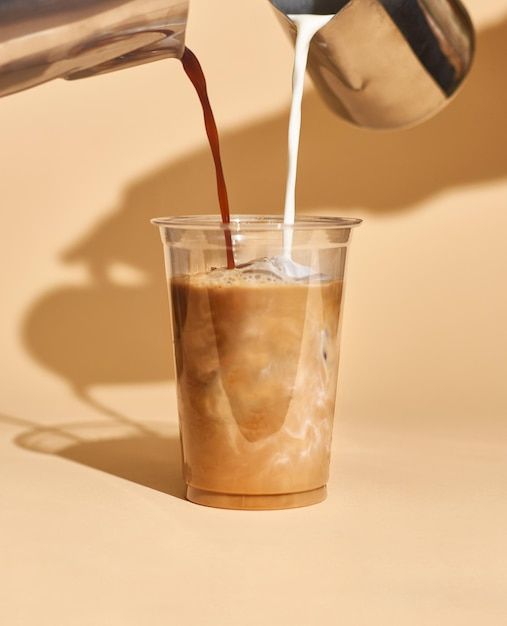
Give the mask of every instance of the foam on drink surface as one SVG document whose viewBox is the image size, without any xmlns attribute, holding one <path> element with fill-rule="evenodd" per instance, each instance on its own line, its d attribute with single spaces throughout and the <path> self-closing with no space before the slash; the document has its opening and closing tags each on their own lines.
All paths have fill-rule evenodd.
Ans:
<svg viewBox="0 0 507 626">
<path fill-rule="evenodd" d="M 198 286 L 222 287 L 233 286 L 245 286 L 276 285 L 281 286 L 285 284 L 291 285 L 326 282 L 331 279 L 323 274 L 315 273 L 310 267 L 299 264 L 290 259 L 283 257 L 274 257 L 270 258 L 266 257 L 237 265 L 234 269 L 214 268 L 207 272 L 198 273 L 188 277 L 192 284 Z"/>
</svg>

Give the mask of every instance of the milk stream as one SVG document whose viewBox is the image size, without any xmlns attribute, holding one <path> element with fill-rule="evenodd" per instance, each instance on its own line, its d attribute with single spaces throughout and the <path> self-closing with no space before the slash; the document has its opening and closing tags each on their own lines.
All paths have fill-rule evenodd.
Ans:
<svg viewBox="0 0 507 626">
<path fill-rule="evenodd" d="M 334 15 L 292 14 L 288 16 L 296 26 L 297 32 L 293 72 L 293 85 L 288 138 L 288 169 L 284 213 L 284 224 L 293 225 L 295 221 L 296 204 L 295 199 L 296 191 L 297 168 L 301 123 L 301 106 L 304 87 L 304 81 L 310 43 L 316 32 L 329 22 Z M 285 230 L 284 235 L 284 254 L 288 259 L 291 255 L 293 234 L 292 230 Z"/>
</svg>

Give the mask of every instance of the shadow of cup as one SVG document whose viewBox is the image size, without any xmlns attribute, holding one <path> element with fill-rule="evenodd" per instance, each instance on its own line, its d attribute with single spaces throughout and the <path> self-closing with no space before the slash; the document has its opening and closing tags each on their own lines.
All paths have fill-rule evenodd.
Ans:
<svg viewBox="0 0 507 626">
<path fill-rule="evenodd" d="M 46 367 L 63 377 L 76 389 L 85 389 L 93 385 L 118 383 L 166 381 L 174 377 L 171 354 L 169 313 L 164 284 L 132 287 L 109 284 L 78 286 L 64 286 L 49 292 L 34 304 L 24 326 L 24 338 L 30 349 Z"/>
<path fill-rule="evenodd" d="M 36 427 L 19 435 L 15 440 L 16 445 L 30 451 L 49 454 L 79 463 L 83 465 L 185 500 L 185 485 L 182 477 L 180 440 L 177 426 L 158 423 L 140 424 L 117 424 L 109 422 L 69 423 L 56 427 Z"/>
</svg>

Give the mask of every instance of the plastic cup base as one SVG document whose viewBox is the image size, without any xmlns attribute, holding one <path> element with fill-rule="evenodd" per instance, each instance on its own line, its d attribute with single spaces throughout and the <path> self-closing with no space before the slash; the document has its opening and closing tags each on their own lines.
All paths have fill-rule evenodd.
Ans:
<svg viewBox="0 0 507 626">
<path fill-rule="evenodd" d="M 327 498 L 327 490 L 325 485 L 316 489 L 302 492 L 283 494 L 251 495 L 217 493 L 203 490 L 189 486 L 187 488 L 187 499 L 194 503 L 210 507 L 243 510 L 270 510 L 285 509 L 309 506 L 321 502 Z"/>
</svg>

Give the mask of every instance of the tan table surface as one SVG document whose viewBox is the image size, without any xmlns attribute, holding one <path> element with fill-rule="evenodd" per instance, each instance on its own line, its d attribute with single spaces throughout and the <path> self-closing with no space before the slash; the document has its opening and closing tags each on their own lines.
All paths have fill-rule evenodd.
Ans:
<svg viewBox="0 0 507 626">
<path fill-rule="evenodd" d="M 179 469 L 179 454 L 174 412 L 161 402 L 165 394 L 172 404 L 173 394 L 159 388 L 160 415 L 167 413 L 170 418 L 127 424 L 112 418 L 78 419 L 47 430 L 1 422 L 2 567 L 2 622 L 11 626 L 63 624 L 69 625 L 206 624 L 391 624 L 502 625 L 507 617 L 506 524 L 507 461 L 504 444 L 496 440 L 472 441 L 439 433 L 374 430 L 342 421 L 337 424 L 329 496 L 323 504 L 301 509 L 272 512 L 237 512 L 200 507 L 184 500 Z M 157 412 L 155 400 L 149 410 Z"/>
</svg>

